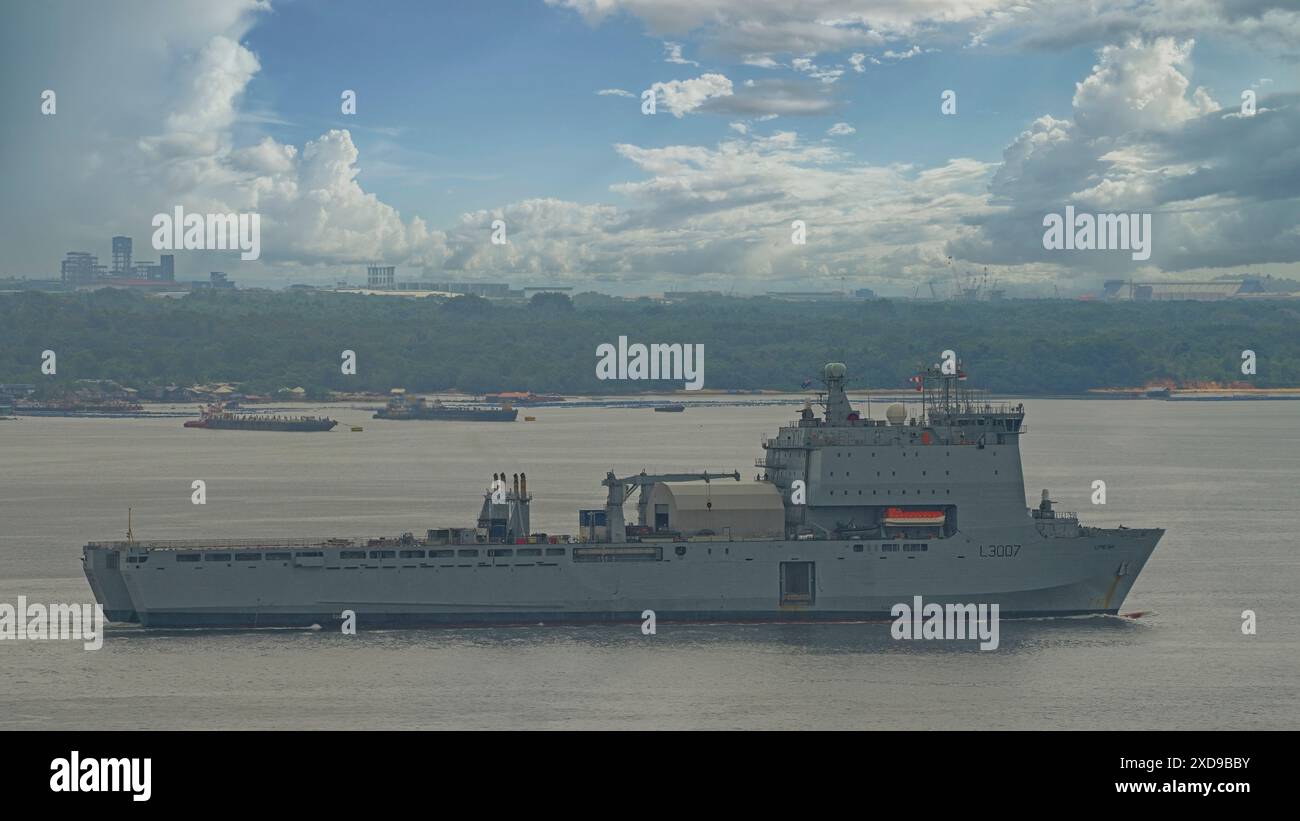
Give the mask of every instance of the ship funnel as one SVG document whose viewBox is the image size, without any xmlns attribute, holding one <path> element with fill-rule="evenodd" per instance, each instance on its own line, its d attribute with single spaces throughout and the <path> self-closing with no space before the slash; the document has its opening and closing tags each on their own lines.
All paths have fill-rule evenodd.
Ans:
<svg viewBox="0 0 1300 821">
<path fill-rule="evenodd" d="M 526 474 L 522 472 L 519 474 L 520 482 L 520 494 L 521 498 L 527 498 Z"/>
<path fill-rule="evenodd" d="M 519 474 L 513 474 L 513 490 L 516 497 L 518 497 L 520 488 L 519 478 Z"/>
</svg>

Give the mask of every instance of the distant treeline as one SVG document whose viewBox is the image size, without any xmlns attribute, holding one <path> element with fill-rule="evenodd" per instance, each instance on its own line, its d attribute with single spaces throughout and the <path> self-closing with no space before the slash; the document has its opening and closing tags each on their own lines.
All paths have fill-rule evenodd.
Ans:
<svg viewBox="0 0 1300 821">
<path fill-rule="evenodd" d="M 132 387 L 230 381 L 258 394 L 301 385 L 316 397 L 330 390 L 524 390 L 572 393 L 623 393 L 680 387 L 680 383 L 596 380 L 596 347 L 625 335 L 631 343 L 691 343 L 705 346 L 705 388 L 796 390 L 827 361 L 844 361 L 856 387 L 903 388 L 919 364 L 937 362 L 943 349 L 956 350 L 975 384 L 1006 394 L 1068 394 L 1106 386 L 1139 386 L 1155 380 L 1247 382 L 1263 387 L 1300 386 L 1300 304 L 1285 301 L 1129 303 L 1018 301 L 984 303 L 876 301 L 803 303 L 722 297 L 672 305 L 649 301 L 625 302 L 595 294 L 538 297 L 526 305 L 499 305 L 471 296 L 442 301 L 316 292 L 200 292 L 176 301 L 109 289 L 79 294 L 20 293 L 0 296 L 0 382 L 36 383 L 45 390 L 80 379 L 111 379 Z M 57 375 L 41 375 L 41 354 L 48 349 L 57 353 Z M 341 374 L 342 351 L 356 351 L 357 375 Z M 1243 350 L 1257 354 L 1257 376 L 1241 374 Z"/>
</svg>

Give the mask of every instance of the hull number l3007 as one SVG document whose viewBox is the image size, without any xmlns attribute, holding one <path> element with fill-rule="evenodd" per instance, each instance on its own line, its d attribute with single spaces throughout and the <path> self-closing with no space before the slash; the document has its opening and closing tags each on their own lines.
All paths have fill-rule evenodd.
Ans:
<svg viewBox="0 0 1300 821">
<path fill-rule="evenodd" d="M 1001 545 L 990 545 L 986 546 L 982 545 L 978 548 L 980 557 L 997 558 L 1012 558 L 1018 556 L 1021 549 L 1021 544 L 1005 544 Z"/>
</svg>

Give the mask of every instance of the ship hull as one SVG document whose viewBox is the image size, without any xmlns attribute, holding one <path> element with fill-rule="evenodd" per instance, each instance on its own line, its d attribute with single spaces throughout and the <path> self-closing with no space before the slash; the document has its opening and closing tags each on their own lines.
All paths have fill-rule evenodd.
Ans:
<svg viewBox="0 0 1300 821">
<path fill-rule="evenodd" d="M 270 422 L 221 422 L 193 420 L 184 423 L 183 427 L 214 430 L 264 431 L 287 432 L 324 432 L 332 430 L 338 423 L 334 420 L 324 420 L 305 422 L 288 422 L 284 423 Z"/>
<path fill-rule="evenodd" d="M 455 421 L 508 422 L 516 421 L 518 414 L 518 409 L 497 409 L 475 410 L 466 409 L 464 410 L 449 410 L 429 412 L 409 413 L 400 412 L 395 413 L 382 410 L 374 414 L 373 418 L 395 420 L 432 420 Z"/>
<path fill-rule="evenodd" d="M 1116 614 L 1164 531 L 1158 530 L 1106 530 L 1068 538 L 1045 538 L 1032 529 L 1019 533 L 972 533 L 966 538 L 928 541 L 923 552 L 902 553 L 901 543 L 872 541 L 703 541 L 657 543 L 661 558 L 648 561 L 580 561 L 572 551 L 585 545 L 544 546 L 565 551 L 565 556 L 487 558 L 488 545 L 456 545 L 455 550 L 478 549 L 480 557 L 343 559 L 338 550 L 325 549 L 321 558 L 281 561 L 177 562 L 177 550 L 134 550 L 135 555 L 151 554 L 145 563 L 121 562 L 118 571 L 132 611 L 146 628 L 339 627 L 345 610 L 354 612 L 358 628 L 638 622 L 651 609 L 659 622 L 886 621 L 893 607 L 920 595 L 927 604 L 999 604 L 1001 618 Z M 114 585 L 92 581 L 96 596 Z"/>
</svg>

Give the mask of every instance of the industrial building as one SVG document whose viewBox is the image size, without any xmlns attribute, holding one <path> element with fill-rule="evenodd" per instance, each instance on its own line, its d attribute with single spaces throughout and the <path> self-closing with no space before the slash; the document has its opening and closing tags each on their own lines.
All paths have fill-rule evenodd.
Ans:
<svg viewBox="0 0 1300 821">
<path fill-rule="evenodd" d="M 111 274 L 116 277 L 130 277 L 132 269 L 132 238 L 124 236 L 114 236 L 111 241 L 112 251 L 112 257 Z"/>
<path fill-rule="evenodd" d="M 371 289 L 386 290 L 390 290 L 394 288 L 395 284 L 395 266 L 371 265 L 367 267 L 367 287 Z"/>
<path fill-rule="evenodd" d="M 61 279 L 66 284 L 80 284 L 92 282 L 106 276 L 106 268 L 98 263 L 98 257 L 88 252 L 68 251 L 61 265 Z"/>
<path fill-rule="evenodd" d="M 133 241 L 131 237 L 115 236 L 111 239 L 112 259 L 111 266 L 100 265 L 96 256 L 87 252 L 75 251 L 68 252 L 61 264 L 61 280 L 63 284 L 81 286 L 98 283 L 122 286 L 146 285 L 157 282 L 175 282 L 175 258 L 173 254 L 162 255 L 158 263 L 140 260 L 133 261 Z M 103 281 L 112 279 L 112 283 Z"/>
<path fill-rule="evenodd" d="M 1161 282 L 1137 282 L 1129 280 L 1108 280 L 1103 285 L 1103 295 L 1106 299 L 1120 301 L 1171 301 L 1182 300 L 1213 301 L 1235 298 L 1250 294 L 1264 293 L 1264 289 L 1258 279 L 1254 278 L 1192 282 L 1169 281 Z"/>
</svg>

